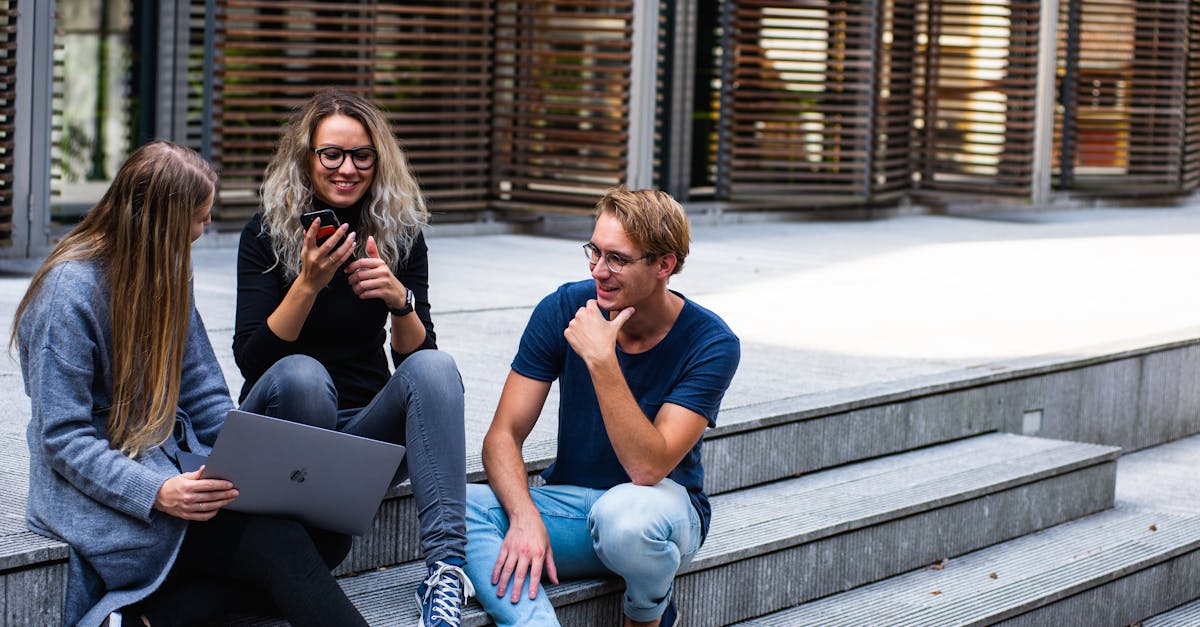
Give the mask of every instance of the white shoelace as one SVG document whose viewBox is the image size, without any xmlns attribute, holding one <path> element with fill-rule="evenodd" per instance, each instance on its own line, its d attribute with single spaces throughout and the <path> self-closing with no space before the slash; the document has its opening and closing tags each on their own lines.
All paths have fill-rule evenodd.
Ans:
<svg viewBox="0 0 1200 627">
<path fill-rule="evenodd" d="M 437 567 L 424 582 L 426 589 L 426 600 L 432 595 L 430 620 L 440 620 L 452 625 L 459 625 L 461 621 L 461 607 L 464 602 L 475 594 L 474 586 L 460 567 L 438 561 Z M 453 574 L 455 577 L 446 577 L 445 574 Z"/>
</svg>

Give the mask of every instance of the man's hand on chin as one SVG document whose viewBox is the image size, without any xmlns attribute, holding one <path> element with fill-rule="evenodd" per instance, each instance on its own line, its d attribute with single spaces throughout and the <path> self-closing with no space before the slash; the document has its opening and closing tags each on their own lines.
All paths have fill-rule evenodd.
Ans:
<svg viewBox="0 0 1200 627">
<path fill-rule="evenodd" d="M 589 299 L 584 307 L 580 307 L 564 331 L 564 336 L 573 350 L 589 365 L 614 356 L 618 335 L 622 326 L 636 312 L 633 307 L 624 308 L 611 320 L 605 318 L 594 299 Z"/>
</svg>

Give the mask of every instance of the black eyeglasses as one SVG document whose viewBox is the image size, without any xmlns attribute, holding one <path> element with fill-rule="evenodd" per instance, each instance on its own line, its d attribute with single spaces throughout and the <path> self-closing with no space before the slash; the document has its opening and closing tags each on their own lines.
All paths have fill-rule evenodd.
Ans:
<svg viewBox="0 0 1200 627">
<path fill-rule="evenodd" d="M 654 257 L 656 255 L 651 254 L 647 254 L 640 257 L 631 259 L 612 252 L 602 253 L 599 248 L 589 241 L 582 246 L 589 263 L 593 265 L 598 263 L 603 258 L 607 267 L 613 274 L 617 274 L 621 273 L 626 265 L 638 261 Z"/>
<path fill-rule="evenodd" d="M 367 170 L 373 167 L 377 157 L 377 151 L 373 147 L 343 148 L 336 145 L 312 149 L 318 156 L 323 167 L 331 170 L 339 168 L 343 163 L 347 154 L 351 156 L 351 162 L 357 170 Z"/>
</svg>

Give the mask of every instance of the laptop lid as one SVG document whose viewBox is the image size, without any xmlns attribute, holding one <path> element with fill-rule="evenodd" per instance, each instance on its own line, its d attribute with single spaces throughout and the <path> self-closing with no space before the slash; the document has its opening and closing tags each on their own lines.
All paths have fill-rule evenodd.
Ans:
<svg viewBox="0 0 1200 627">
<path fill-rule="evenodd" d="M 206 464 L 204 476 L 230 480 L 239 491 L 239 496 L 226 508 L 234 511 L 293 518 L 311 526 L 359 536 L 367 531 L 405 453 L 403 446 L 232 409 L 228 414 Z"/>
</svg>

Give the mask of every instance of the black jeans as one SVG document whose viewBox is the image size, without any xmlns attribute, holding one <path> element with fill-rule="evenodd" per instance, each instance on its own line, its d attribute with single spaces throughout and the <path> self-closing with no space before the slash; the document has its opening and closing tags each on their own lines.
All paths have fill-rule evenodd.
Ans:
<svg viewBox="0 0 1200 627">
<path fill-rule="evenodd" d="M 244 611 L 279 612 L 295 627 L 333 625 L 368 625 L 337 584 L 330 571 L 344 559 L 350 548 L 350 536 L 310 528 L 291 520 L 223 511 L 207 522 L 190 522 L 181 550 L 164 584 L 147 599 L 129 609 L 125 620 L 131 625 L 140 625 L 139 615 L 146 616 L 153 627 L 208 624 L 230 613 Z"/>
</svg>

